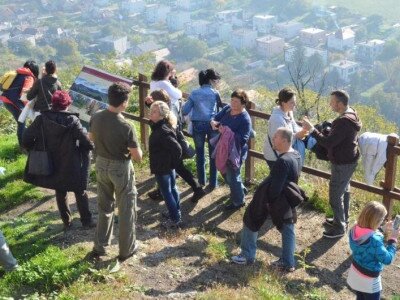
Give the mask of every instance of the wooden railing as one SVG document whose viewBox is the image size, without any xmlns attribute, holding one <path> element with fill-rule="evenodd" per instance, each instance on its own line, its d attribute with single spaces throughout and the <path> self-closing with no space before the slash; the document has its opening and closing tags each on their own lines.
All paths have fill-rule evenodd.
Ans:
<svg viewBox="0 0 400 300">
<path fill-rule="evenodd" d="M 351 186 L 383 197 L 383 202 L 388 212 L 388 216 L 392 216 L 393 210 L 393 200 L 400 200 L 400 189 L 395 187 L 397 162 L 400 153 L 399 140 L 397 136 L 388 136 L 387 162 L 386 163 L 384 180 L 380 182 L 380 187 L 376 186 L 371 186 L 359 181 L 351 180 Z M 149 120 L 147 116 L 147 112 L 144 100 L 148 93 L 150 86 L 146 78 L 143 74 L 139 74 L 138 80 L 134 80 L 133 84 L 138 87 L 139 93 L 139 116 L 127 113 L 124 113 L 125 118 L 140 122 L 141 142 L 144 149 L 148 150 L 149 128 Z M 253 138 L 248 142 L 249 148 L 248 156 L 245 162 L 245 180 L 248 184 L 254 178 L 255 162 L 255 158 L 264 160 L 263 154 L 255 150 L 255 142 Z M 255 104 L 251 102 L 247 105 L 247 110 L 251 116 L 252 124 L 255 124 L 256 118 L 268 120 L 271 115 L 255 110 Z M 304 166 L 302 172 L 322 178 L 330 179 L 331 175 L 330 173 L 313 168 Z M 182 97 L 187 98 L 188 95 L 184 93 Z"/>
</svg>

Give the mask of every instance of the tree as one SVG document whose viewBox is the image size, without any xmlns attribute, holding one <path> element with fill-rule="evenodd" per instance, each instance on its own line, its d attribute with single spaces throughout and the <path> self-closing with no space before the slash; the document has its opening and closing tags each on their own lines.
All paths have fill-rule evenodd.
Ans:
<svg viewBox="0 0 400 300">
<path fill-rule="evenodd" d="M 323 60 L 317 53 L 307 59 L 304 48 L 299 44 L 294 54 L 291 62 L 286 64 L 290 80 L 294 86 L 297 92 L 297 97 L 299 101 L 302 111 L 301 113 L 308 116 L 312 110 L 315 110 L 318 121 L 320 117 L 320 101 L 326 87 L 325 84 L 327 74 L 324 70 Z M 315 97 L 309 98 L 306 94 L 306 89 L 311 89 L 316 92 Z"/>
<path fill-rule="evenodd" d="M 176 46 L 174 50 L 176 56 L 185 60 L 190 60 L 202 58 L 207 52 L 208 48 L 206 42 L 200 40 L 195 38 L 185 37 L 180 37 L 177 42 L 175 46 Z"/>
<path fill-rule="evenodd" d="M 366 24 L 365 26 L 369 34 L 375 34 L 380 32 L 380 28 L 383 23 L 383 18 L 382 16 L 377 14 L 373 14 L 373 15 L 368 16 L 366 20 Z"/>
<path fill-rule="evenodd" d="M 56 49 L 59 56 L 64 59 L 68 57 L 79 57 L 80 55 L 79 51 L 78 50 L 78 44 L 72 39 L 60 39 L 56 44 Z"/>
<path fill-rule="evenodd" d="M 386 62 L 391 60 L 395 58 L 400 56 L 400 44 L 398 41 L 394 40 L 390 40 L 386 42 L 384 46 L 383 51 L 379 56 L 378 59 Z"/>
</svg>

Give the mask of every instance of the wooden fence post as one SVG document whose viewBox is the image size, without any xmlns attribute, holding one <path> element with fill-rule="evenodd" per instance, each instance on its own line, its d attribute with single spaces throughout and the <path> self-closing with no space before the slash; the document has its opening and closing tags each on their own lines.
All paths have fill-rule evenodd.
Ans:
<svg viewBox="0 0 400 300">
<path fill-rule="evenodd" d="M 245 183 L 246 185 L 250 184 L 255 175 L 254 164 L 254 157 L 252 156 L 248 153 L 247 160 L 246 158 L 245 165 Z M 248 150 L 253 150 L 255 147 L 255 138 L 250 138 L 248 142 Z M 249 101 L 246 108 L 249 109 L 255 109 L 255 104 L 251 101 Z M 251 117 L 252 128 L 254 128 L 255 122 L 255 117 Z"/>
<path fill-rule="evenodd" d="M 388 143 L 387 159 L 386 163 L 385 176 L 384 182 L 381 185 L 384 189 L 389 191 L 393 191 L 395 187 L 396 176 L 397 164 L 397 156 L 393 148 L 393 147 L 398 145 L 399 141 L 399 137 L 389 135 L 387 139 Z M 393 210 L 393 200 L 388 196 L 383 196 L 383 203 L 386 208 L 388 213 L 387 218 L 391 219 Z"/>
<path fill-rule="evenodd" d="M 139 73 L 139 103 L 140 117 L 142 118 L 146 118 L 145 99 L 147 95 L 147 90 L 148 90 L 143 83 L 147 81 L 147 77 L 144 75 Z M 148 149 L 149 132 L 149 128 L 147 124 L 140 122 L 141 142 L 142 145 L 144 150 L 147 151 Z"/>
</svg>

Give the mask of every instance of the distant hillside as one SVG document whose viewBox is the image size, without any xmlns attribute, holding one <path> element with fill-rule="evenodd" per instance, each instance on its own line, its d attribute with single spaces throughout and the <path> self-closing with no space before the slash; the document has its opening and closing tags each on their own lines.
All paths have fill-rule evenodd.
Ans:
<svg viewBox="0 0 400 300">
<path fill-rule="evenodd" d="M 317 5 L 319 4 L 329 6 L 333 5 L 346 7 L 354 12 L 358 12 L 363 15 L 368 16 L 373 14 L 377 14 L 381 15 L 385 18 L 385 22 L 400 22 L 400 8 L 398 0 L 382 0 L 380 1 L 372 0 L 318 0 L 312 0 L 312 4 Z"/>
</svg>

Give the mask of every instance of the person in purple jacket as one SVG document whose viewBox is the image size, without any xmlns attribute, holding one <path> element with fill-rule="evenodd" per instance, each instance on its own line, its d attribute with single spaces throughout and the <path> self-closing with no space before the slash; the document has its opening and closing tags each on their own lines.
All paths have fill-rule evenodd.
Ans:
<svg viewBox="0 0 400 300">
<path fill-rule="evenodd" d="M 231 94 L 231 103 L 223 108 L 214 118 L 210 123 L 213 129 L 223 133 L 226 125 L 235 135 L 235 145 L 240 154 L 240 158 L 239 167 L 234 167 L 228 162 L 226 168 L 226 172 L 224 176 L 225 181 L 229 184 L 230 190 L 230 203 L 226 206 L 226 210 L 237 210 L 244 206 L 244 197 L 246 190 L 242 182 L 240 171 L 241 165 L 246 158 L 247 157 L 248 147 L 247 143 L 250 137 L 252 126 L 250 116 L 246 110 L 246 105 L 249 101 L 248 96 L 244 90 L 238 89 Z"/>
</svg>

